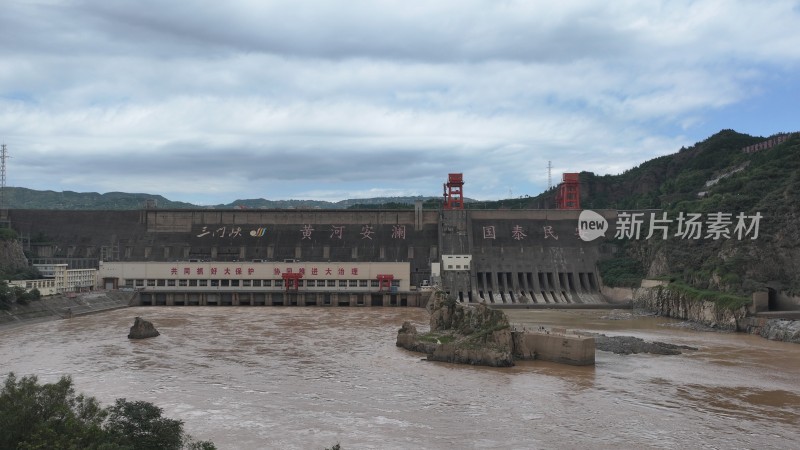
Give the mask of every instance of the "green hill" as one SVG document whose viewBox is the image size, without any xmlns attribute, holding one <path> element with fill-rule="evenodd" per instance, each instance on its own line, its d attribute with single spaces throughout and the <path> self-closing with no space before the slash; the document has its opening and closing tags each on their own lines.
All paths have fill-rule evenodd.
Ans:
<svg viewBox="0 0 800 450">
<path fill-rule="evenodd" d="M 152 207 L 164 209 L 180 209 L 203 208 L 226 209 L 236 208 L 253 209 L 368 209 L 373 208 L 412 209 L 415 201 L 422 200 L 427 208 L 439 206 L 439 197 L 382 197 L 363 199 L 349 199 L 335 202 L 312 200 L 294 200 L 240 199 L 230 203 L 207 206 L 201 206 L 189 203 L 169 200 L 162 196 L 153 194 L 112 192 L 103 194 L 92 192 L 80 192 L 66 191 L 62 192 L 34 190 L 20 187 L 6 187 L 4 194 L 5 207 L 9 209 L 91 210 L 131 210 Z M 473 200 L 465 199 L 467 203 Z"/>
<path fill-rule="evenodd" d="M 735 226 L 738 213 L 748 216 L 761 215 L 758 238 L 684 239 L 674 236 L 678 225 L 672 222 L 669 239 L 630 240 L 621 243 L 626 259 L 636 261 L 641 275 L 676 279 L 698 288 L 745 294 L 768 287 L 788 292 L 800 292 L 800 240 L 800 135 L 794 134 L 787 141 L 768 149 L 750 153 L 743 152 L 743 148 L 767 139 L 724 130 L 707 139 L 677 153 L 652 160 L 616 176 L 598 176 L 587 172 L 581 174 L 582 206 L 587 209 L 611 208 L 620 210 L 661 209 L 673 220 L 680 214 L 699 213 L 703 219 L 714 213 L 730 213 Z M 551 198 L 549 193 L 542 198 Z"/>
<path fill-rule="evenodd" d="M 171 201 L 159 195 L 132 193 L 112 192 L 101 194 L 95 192 L 81 193 L 70 191 L 59 192 L 51 191 L 41 191 L 18 187 L 6 187 L 4 193 L 4 200 L 6 208 L 13 209 L 42 209 L 65 210 L 122 210 L 139 209 L 145 207 L 148 201 L 160 208 L 196 208 L 197 206 L 188 203 Z"/>
</svg>

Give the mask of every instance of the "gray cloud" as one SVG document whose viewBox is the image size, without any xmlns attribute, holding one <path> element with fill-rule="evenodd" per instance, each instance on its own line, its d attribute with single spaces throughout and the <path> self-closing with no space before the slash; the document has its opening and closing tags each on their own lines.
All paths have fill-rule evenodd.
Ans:
<svg viewBox="0 0 800 450">
<path fill-rule="evenodd" d="M 0 46 L 0 133 L 14 154 L 8 177 L 11 184 L 46 189 L 143 191 L 142 186 L 178 199 L 226 202 L 258 191 L 275 198 L 309 195 L 329 198 L 350 193 L 395 192 L 437 195 L 448 171 L 466 172 L 469 196 L 488 198 L 537 193 L 546 187 L 546 163 L 552 159 L 557 170 L 587 170 L 616 173 L 655 156 L 676 151 L 717 131 L 704 126 L 718 114 L 729 115 L 745 102 L 757 102 L 774 88 L 775 78 L 793 79 L 800 60 L 800 37 L 794 30 L 799 15 L 794 2 L 727 2 L 724 8 L 714 1 L 643 2 L 503 2 L 474 0 L 408 4 L 400 1 L 140 2 L 52 1 L 45 3 L 10 2 L 0 20 L 4 34 Z M 765 134 L 782 130 L 739 130 Z M 208 191 L 197 195 L 198 184 Z"/>
</svg>

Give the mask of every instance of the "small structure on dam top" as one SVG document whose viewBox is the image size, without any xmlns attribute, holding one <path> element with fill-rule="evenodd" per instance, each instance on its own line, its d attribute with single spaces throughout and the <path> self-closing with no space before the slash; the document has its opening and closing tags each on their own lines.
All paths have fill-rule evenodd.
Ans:
<svg viewBox="0 0 800 450">
<path fill-rule="evenodd" d="M 558 332 L 548 330 L 532 331 L 513 329 L 503 311 L 490 308 L 483 303 L 475 305 L 464 305 L 440 291 L 435 294 L 431 304 L 430 333 L 419 334 L 414 326 L 406 321 L 398 332 L 396 345 L 412 351 L 427 353 L 427 360 L 499 367 L 514 366 L 514 360 L 529 360 L 538 359 L 573 365 L 593 365 L 595 361 L 595 341 L 593 337 L 575 334 L 567 334 L 565 329 Z"/>
<path fill-rule="evenodd" d="M 580 210 L 580 182 L 579 173 L 564 173 L 562 177 L 562 183 L 559 184 L 557 188 L 556 201 L 556 207 L 560 210 Z"/>
</svg>

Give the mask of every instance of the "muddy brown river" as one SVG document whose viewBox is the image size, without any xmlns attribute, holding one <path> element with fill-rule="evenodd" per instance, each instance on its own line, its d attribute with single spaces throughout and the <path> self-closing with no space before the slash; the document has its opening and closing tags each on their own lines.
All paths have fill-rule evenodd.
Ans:
<svg viewBox="0 0 800 450">
<path fill-rule="evenodd" d="M 167 416 L 183 420 L 187 431 L 197 438 L 214 441 L 220 449 L 321 449 L 339 442 L 344 449 L 378 449 L 679 448 L 796 448 L 800 438 L 800 345 L 770 341 L 750 335 L 691 331 L 670 319 L 634 316 L 621 311 L 509 311 L 512 322 L 525 326 L 564 326 L 698 347 L 678 356 L 622 355 L 598 351 L 595 367 L 575 367 L 537 361 L 523 362 L 507 370 L 426 362 L 419 355 L 394 347 L 396 332 L 405 319 L 427 330 L 427 311 L 412 308 L 148 307 L 133 308 L 0 330 L 0 373 L 35 374 L 46 383 L 71 374 L 78 390 L 97 397 L 105 406 L 118 397 L 149 401 L 163 408 Z M 153 322 L 162 335 L 145 341 L 128 341 L 127 332 L 137 314 Z"/>
</svg>

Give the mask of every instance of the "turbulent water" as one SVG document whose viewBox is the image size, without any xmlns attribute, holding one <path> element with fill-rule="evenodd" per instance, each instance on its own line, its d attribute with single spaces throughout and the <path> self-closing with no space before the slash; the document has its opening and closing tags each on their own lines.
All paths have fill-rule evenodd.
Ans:
<svg viewBox="0 0 800 450">
<path fill-rule="evenodd" d="M 95 315 L 0 330 L 0 373 L 37 374 L 41 381 L 54 381 L 62 375 L 71 375 L 78 389 L 108 404 L 119 397 L 153 402 L 164 409 L 167 416 L 181 419 L 194 438 L 214 441 L 220 449 L 321 449 L 339 442 L 344 449 L 586 448 L 793 448 L 800 439 L 800 345 L 769 341 L 755 336 L 691 331 L 670 320 L 603 311 L 522 311 L 509 313 L 513 322 L 525 326 L 566 326 L 699 347 L 679 356 L 628 355 L 598 352 L 595 367 L 573 367 L 538 361 L 524 362 L 507 369 L 472 367 L 422 361 L 421 356 L 395 347 L 396 331 L 405 319 L 426 329 L 427 312 L 412 308 L 149 307 L 124 309 Z M 137 314 L 153 322 L 162 335 L 145 341 L 128 341 L 127 332 Z"/>
</svg>

